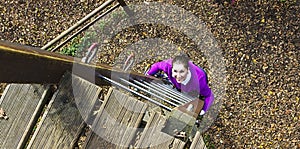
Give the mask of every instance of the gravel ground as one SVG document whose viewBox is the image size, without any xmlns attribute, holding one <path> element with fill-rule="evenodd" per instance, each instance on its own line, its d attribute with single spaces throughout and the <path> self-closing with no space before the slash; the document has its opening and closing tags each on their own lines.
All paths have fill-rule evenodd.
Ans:
<svg viewBox="0 0 300 149">
<path fill-rule="evenodd" d="M 187 0 L 186 1 L 176 0 L 166 0 L 167 3 L 174 4 L 191 12 L 207 23 L 223 51 L 226 60 L 227 82 L 227 89 L 226 94 L 221 111 L 217 119 L 210 129 L 204 135 L 212 148 L 300 148 L 300 127 L 299 123 L 300 115 L 300 100 L 299 63 L 300 55 L 299 51 L 300 39 L 299 29 L 300 19 L 299 1 L 295 0 L 253 1 L 239 0 L 232 6 L 227 3 L 217 4 L 212 2 Z M 99 1 L 33 1 L 8 1 L 0 0 L 1 20 L 1 30 L 0 39 L 33 46 L 41 47 L 102 3 Z M 194 60 L 196 54 L 192 52 L 191 56 Z M 173 33 L 167 29 L 166 35 Z M 108 59 L 113 58 L 108 56 Z"/>
</svg>

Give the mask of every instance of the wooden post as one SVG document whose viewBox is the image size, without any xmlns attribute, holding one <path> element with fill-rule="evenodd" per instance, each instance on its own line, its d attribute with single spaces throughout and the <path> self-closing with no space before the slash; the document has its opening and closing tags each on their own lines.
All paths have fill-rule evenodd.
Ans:
<svg viewBox="0 0 300 149">
<path fill-rule="evenodd" d="M 117 0 L 120 4 L 124 10 L 130 17 L 134 15 L 132 14 L 134 14 L 132 10 L 131 11 L 127 5 L 124 0 Z"/>
</svg>

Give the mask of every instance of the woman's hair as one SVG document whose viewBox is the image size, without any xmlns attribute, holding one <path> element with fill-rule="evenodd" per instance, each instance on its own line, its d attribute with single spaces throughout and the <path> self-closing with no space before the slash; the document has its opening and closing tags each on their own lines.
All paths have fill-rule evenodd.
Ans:
<svg viewBox="0 0 300 149">
<path fill-rule="evenodd" d="M 172 65 L 176 64 L 174 63 L 179 64 L 183 64 L 183 65 L 187 70 L 188 68 L 188 63 L 190 59 L 189 58 L 186 54 L 181 54 L 176 56 L 175 56 L 172 61 Z"/>
</svg>

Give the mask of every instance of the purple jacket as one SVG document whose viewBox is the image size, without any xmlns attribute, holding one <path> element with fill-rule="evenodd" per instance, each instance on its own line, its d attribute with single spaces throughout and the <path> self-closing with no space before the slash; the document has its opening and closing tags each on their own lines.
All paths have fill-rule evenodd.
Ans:
<svg viewBox="0 0 300 149">
<path fill-rule="evenodd" d="M 191 78 L 189 82 L 185 85 L 178 83 L 177 83 L 176 79 L 172 77 L 172 59 L 170 59 L 159 62 L 153 64 L 150 69 L 147 73 L 149 75 L 153 75 L 160 71 L 161 71 L 165 72 L 168 76 L 169 79 L 177 89 L 181 90 L 181 92 L 185 92 L 190 93 L 195 92 L 203 96 L 204 96 L 204 105 L 202 109 L 206 112 L 212 104 L 214 100 L 214 97 L 212 92 L 207 83 L 207 80 L 205 72 L 200 68 L 196 65 L 191 62 L 190 60 L 189 65 L 189 66 L 191 74 Z"/>
</svg>

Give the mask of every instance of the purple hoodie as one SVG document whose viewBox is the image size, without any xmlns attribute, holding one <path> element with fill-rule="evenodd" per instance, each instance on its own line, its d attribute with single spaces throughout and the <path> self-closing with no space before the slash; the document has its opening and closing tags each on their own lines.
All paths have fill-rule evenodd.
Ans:
<svg viewBox="0 0 300 149">
<path fill-rule="evenodd" d="M 149 71 L 146 73 L 149 75 L 153 75 L 160 71 L 161 71 L 165 72 L 168 76 L 169 79 L 177 89 L 181 90 L 181 92 L 185 92 L 189 93 L 196 92 L 201 95 L 205 97 L 204 101 L 204 105 L 202 109 L 206 112 L 212 104 L 214 100 L 214 97 L 212 92 L 207 83 L 207 80 L 205 72 L 200 68 L 197 65 L 193 64 L 190 60 L 189 64 L 189 68 L 191 73 L 191 78 L 187 84 L 185 85 L 178 83 L 175 78 L 172 77 L 172 59 L 168 59 L 163 61 L 154 63 L 151 67 Z"/>
</svg>

